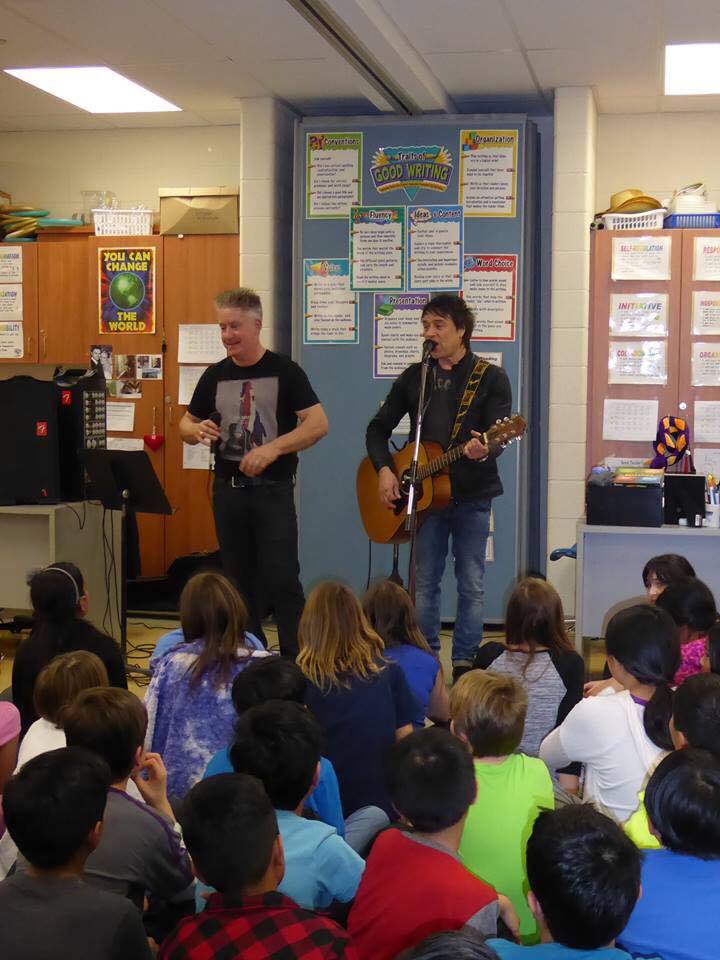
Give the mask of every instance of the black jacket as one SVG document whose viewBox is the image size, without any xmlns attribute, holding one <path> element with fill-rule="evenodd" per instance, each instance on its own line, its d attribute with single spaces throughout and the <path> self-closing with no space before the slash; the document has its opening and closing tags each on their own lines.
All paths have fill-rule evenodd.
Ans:
<svg viewBox="0 0 720 960">
<path fill-rule="evenodd" d="M 369 424 L 366 433 L 366 446 L 369 457 L 378 471 L 383 466 L 392 467 L 393 463 L 388 444 L 392 431 L 405 414 L 410 414 L 411 423 L 410 438 L 414 436 L 415 423 L 419 393 L 421 363 L 416 363 L 408 367 L 394 383 L 387 398 Z M 485 370 L 471 405 L 463 421 L 457 443 L 465 443 L 471 439 L 471 430 L 483 432 L 500 419 L 510 415 L 512 399 L 510 382 L 504 369 L 491 364 Z M 450 467 L 453 498 L 460 501 L 496 497 L 504 492 L 498 473 L 495 456 L 491 455 L 487 460 L 480 462 L 463 458 Z M 453 427 L 456 413 L 472 368 L 473 355 L 469 350 L 452 371 L 458 373 L 454 378 L 452 396 L 448 398 L 448 414 L 443 437 L 429 434 L 434 419 L 437 430 L 437 418 L 428 415 L 436 393 L 437 362 L 431 359 L 428 381 L 429 399 L 423 421 L 423 439 L 439 442 L 446 447 Z"/>
</svg>

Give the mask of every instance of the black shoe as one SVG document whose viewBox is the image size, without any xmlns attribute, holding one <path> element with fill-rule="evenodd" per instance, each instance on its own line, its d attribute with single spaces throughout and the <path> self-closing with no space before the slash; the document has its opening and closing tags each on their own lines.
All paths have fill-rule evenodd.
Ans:
<svg viewBox="0 0 720 960">
<path fill-rule="evenodd" d="M 464 661 L 460 661 L 453 664 L 452 673 L 452 682 L 453 686 L 461 676 L 473 669 L 472 664 Z"/>
</svg>

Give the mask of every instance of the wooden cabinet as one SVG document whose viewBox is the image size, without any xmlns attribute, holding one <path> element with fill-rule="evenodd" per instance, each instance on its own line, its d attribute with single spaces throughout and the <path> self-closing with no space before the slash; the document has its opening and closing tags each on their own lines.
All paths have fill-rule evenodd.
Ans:
<svg viewBox="0 0 720 960">
<path fill-rule="evenodd" d="M 40 363 L 83 365 L 87 363 L 91 329 L 91 301 L 87 260 L 88 236 L 83 233 L 62 235 L 52 235 L 37 242 L 38 268 L 38 330 L 39 340 L 38 359 Z"/>
</svg>

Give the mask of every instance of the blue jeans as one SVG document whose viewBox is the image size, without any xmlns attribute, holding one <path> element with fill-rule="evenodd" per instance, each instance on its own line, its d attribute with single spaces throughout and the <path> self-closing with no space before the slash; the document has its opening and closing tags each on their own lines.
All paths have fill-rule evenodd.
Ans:
<svg viewBox="0 0 720 960">
<path fill-rule="evenodd" d="M 442 511 L 429 514 L 422 524 L 417 537 L 416 558 L 416 610 L 420 628 L 433 649 L 439 652 L 441 620 L 440 606 L 441 588 L 450 535 L 452 543 L 458 592 L 457 610 L 452 645 L 452 662 L 472 660 L 482 640 L 483 632 L 484 577 L 486 544 L 489 533 L 490 499 L 478 499 L 463 502 L 453 501 Z"/>
</svg>

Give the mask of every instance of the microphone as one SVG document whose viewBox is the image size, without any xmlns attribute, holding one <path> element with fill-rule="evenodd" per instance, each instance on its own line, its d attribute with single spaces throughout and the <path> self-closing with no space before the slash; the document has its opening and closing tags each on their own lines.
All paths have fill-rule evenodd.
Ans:
<svg viewBox="0 0 720 960">
<path fill-rule="evenodd" d="M 432 352 L 436 345 L 432 340 L 425 339 L 423 345 L 422 352 L 423 362 L 427 360 Z"/>
</svg>

